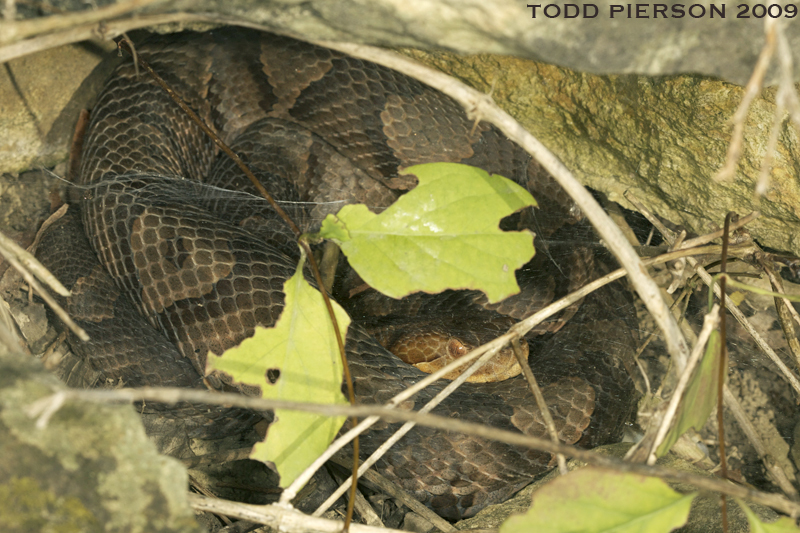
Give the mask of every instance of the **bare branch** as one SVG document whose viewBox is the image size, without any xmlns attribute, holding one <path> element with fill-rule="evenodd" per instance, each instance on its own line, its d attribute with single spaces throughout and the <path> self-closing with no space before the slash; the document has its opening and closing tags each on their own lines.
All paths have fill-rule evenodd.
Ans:
<svg viewBox="0 0 800 533">
<path fill-rule="evenodd" d="M 410 422 L 447 431 L 452 431 L 518 446 L 524 446 L 555 454 L 560 453 L 596 466 L 674 481 L 688 483 L 699 488 L 722 493 L 769 506 L 794 518 L 800 517 L 800 504 L 778 494 L 766 493 L 721 480 L 661 467 L 627 462 L 561 443 L 474 423 L 437 416 L 375 406 L 325 405 L 248 397 L 237 393 L 215 393 L 207 391 L 177 388 L 143 388 L 139 389 L 97 390 L 63 390 L 35 402 L 28 407 L 29 416 L 39 416 L 44 413 L 53 412 L 53 406 L 67 401 L 78 400 L 106 403 L 110 401 L 155 401 L 172 404 L 184 401 L 194 403 L 231 406 L 257 410 L 286 409 L 314 413 L 327 416 L 378 416 L 390 422 Z M 249 521 L 253 518 L 241 516 Z"/>
<path fill-rule="evenodd" d="M 188 494 L 190 504 L 195 510 L 235 517 L 255 523 L 269 525 L 274 531 L 290 531 L 294 533 L 341 533 L 344 522 L 309 516 L 290 507 L 277 504 L 269 505 L 255 505 L 210 498 L 192 493 Z M 348 529 L 354 533 L 404 533 L 399 530 L 382 527 L 376 527 L 359 524 L 351 523 Z"/>
</svg>

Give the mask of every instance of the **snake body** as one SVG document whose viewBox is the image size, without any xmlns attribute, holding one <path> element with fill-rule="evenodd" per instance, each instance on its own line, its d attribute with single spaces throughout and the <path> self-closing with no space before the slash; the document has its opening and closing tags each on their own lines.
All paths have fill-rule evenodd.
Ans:
<svg viewBox="0 0 800 533">
<path fill-rule="evenodd" d="M 397 169 L 424 162 L 449 161 L 471 164 L 514 180 L 530 189 L 543 208 L 504 220 L 506 226 L 535 228 L 538 256 L 518 274 L 523 292 L 499 304 L 488 305 L 480 294 L 454 290 L 438 296 L 418 295 L 390 306 L 371 290 L 347 299 L 348 280 L 339 280 L 340 293 L 356 322 L 345 340 L 358 399 L 364 403 L 383 403 L 425 374 L 399 361 L 377 342 L 375 335 L 408 316 L 457 315 L 467 335 L 498 334 L 470 312 L 521 319 L 597 274 L 604 264 L 592 250 L 565 244 L 582 225 L 580 213 L 538 164 L 491 126 L 471 121 L 454 101 L 418 82 L 383 67 L 289 39 L 241 29 L 225 29 L 154 37 L 137 50 L 214 130 L 245 159 L 303 229 L 309 229 L 344 202 L 361 202 L 380 212 L 410 185 Z M 147 76 L 136 77 L 132 64 L 120 66 L 94 107 L 84 144 L 81 168 L 73 200 L 82 217 L 66 216 L 45 235 L 38 255 L 74 293 L 66 307 L 94 339 L 73 346 L 109 379 L 131 385 L 201 386 L 208 351 L 219 354 L 251 335 L 256 325 L 273 326 L 283 307 L 282 286 L 296 266 L 296 244 L 268 206 L 255 200 L 244 176 Z M 536 330 L 529 338 L 531 365 L 542 387 L 562 441 L 591 447 L 617 438 L 633 407 L 633 386 L 626 370 L 635 342 L 630 303 L 624 292 L 613 286 L 596 293 Z M 551 454 L 424 428 L 415 428 L 378 463 L 379 469 L 441 515 L 453 519 L 465 517 L 509 495 L 552 464 Z M 495 383 L 466 384 L 432 412 L 537 436 L 547 436 L 541 416 L 522 376 Z M 235 410 L 197 410 L 180 414 L 197 421 L 192 434 L 215 437 L 251 424 L 261 415 Z M 372 453 L 398 425 L 382 423 L 363 436 L 362 454 Z M 406 408 L 420 407 L 447 384 L 440 381 L 405 403 Z"/>
</svg>

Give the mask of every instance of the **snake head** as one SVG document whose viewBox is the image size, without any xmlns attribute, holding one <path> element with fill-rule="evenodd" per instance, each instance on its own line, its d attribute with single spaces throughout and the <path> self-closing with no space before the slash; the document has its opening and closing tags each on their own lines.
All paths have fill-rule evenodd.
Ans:
<svg viewBox="0 0 800 533">
<path fill-rule="evenodd" d="M 391 335 L 377 335 L 378 340 L 391 352 L 405 362 L 426 373 L 433 373 L 482 345 L 481 338 L 473 330 L 462 328 L 449 328 L 425 324 L 409 328 L 404 328 L 402 332 Z M 519 375 L 522 371 L 511 347 L 507 346 L 502 349 L 487 363 L 466 380 L 472 383 L 481 383 L 502 381 Z M 445 374 L 444 378 L 452 380 L 458 377 L 468 365 Z M 524 341 L 521 345 L 524 357 L 528 358 L 528 346 Z M 494 336 L 499 335 L 503 331 L 495 331 Z"/>
</svg>

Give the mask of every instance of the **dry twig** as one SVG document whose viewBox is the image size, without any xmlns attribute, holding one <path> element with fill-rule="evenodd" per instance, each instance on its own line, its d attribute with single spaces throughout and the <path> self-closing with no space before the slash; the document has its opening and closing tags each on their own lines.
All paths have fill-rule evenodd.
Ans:
<svg viewBox="0 0 800 533">
<path fill-rule="evenodd" d="M 748 332 L 758 345 L 778 367 L 796 391 L 800 394 L 800 382 L 756 330 L 730 298 L 725 298 L 725 304 L 726 308 Z M 733 396 L 722 394 L 726 407 L 732 410 L 745 433 L 757 451 L 766 449 L 763 441 L 747 418 L 742 415 L 736 416 L 737 406 L 729 403 L 728 397 Z M 788 478 L 776 462 L 770 459 L 768 455 L 759 453 L 760 458 L 778 485 L 788 494 L 794 494 L 795 490 L 788 481 Z M 720 286 L 714 282 L 710 274 L 692 257 L 688 255 L 687 260 L 692 268 L 694 268 L 698 275 L 708 287 L 712 288 L 718 299 L 720 295 Z M 642 214 L 649 218 L 653 215 L 632 195 L 627 198 L 635 204 Z M 654 453 L 655 447 L 652 447 L 647 451 L 648 455 Z M 669 235 L 665 235 L 665 239 L 669 240 Z M 685 369 L 678 369 L 681 374 Z M 737 225 L 731 224 L 731 229 Z M 741 407 L 737 410 L 741 413 Z"/>
<path fill-rule="evenodd" d="M 141 401 L 155 401 L 170 404 L 185 402 L 230 406 L 261 411 L 276 409 L 285 409 L 308 412 L 329 416 L 354 416 L 359 417 L 378 416 L 390 422 L 410 422 L 447 431 L 453 431 L 519 446 L 529 447 L 555 454 L 560 453 L 599 467 L 664 479 L 668 481 L 685 482 L 702 489 L 723 493 L 769 506 L 794 518 L 800 517 L 800 503 L 792 501 L 782 495 L 762 492 L 725 481 L 662 467 L 627 462 L 561 443 L 477 424 L 443 417 L 375 406 L 362 405 L 352 406 L 343 404 L 327 405 L 256 398 L 234 393 L 216 393 L 200 390 L 176 388 L 143 388 L 139 389 L 95 390 L 60 390 L 31 404 L 27 410 L 29 416 L 38 417 L 37 425 L 43 425 L 67 401 L 79 400 L 106 403 L 110 401 L 136 402 Z"/>
<path fill-rule="evenodd" d="M 762 88 L 763 80 L 775 49 L 776 39 L 775 20 L 768 17 L 765 20 L 765 28 L 766 40 L 752 74 L 745 88 L 745 92 L 733 118 L 734 127 L 724 166 L 720 170 L 714 178 L 717 181 L 730 180 L 734 175 L 742 150 L 744 125 L 750 105 Z"/>
</svg>

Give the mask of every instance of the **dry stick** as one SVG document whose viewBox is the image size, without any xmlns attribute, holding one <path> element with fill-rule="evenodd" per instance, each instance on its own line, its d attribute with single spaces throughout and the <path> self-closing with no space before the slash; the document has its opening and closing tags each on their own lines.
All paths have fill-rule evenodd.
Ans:
<svg viewBox="0 0 800 533">
<path fill-rule="evenodd" d="M 193 477 L 194 476 L 188 475 L 190 486 L 204 496 L 211 498 L 215 498 L 216 496 L 213 492 L 204 486 Z M 227 525 L 231 525 L 232 521 L 228 517 L 224 515 L 220 515 L 221 520 Z"/>
<path fill-rule="evenodd" d="M 652 446 L 652 452 L 648 458 L 647 464 L 654 465 L 657 458 L 655 452 L 664 440 L 671 426 L 684 392 L 698 362 L 703 354 L 704 348 L 712 332 L 717 326 L 719 322 L 719 304 L 715 304 L 711 311 L 705 315 L 704 323 L 686 367 L 679 380 L 670 400 Z"/>
<path fill-rule="evenodd" d="M 215 453 L 207 454 L 186 459 L 178 459 L 187 469 L 189 469 L 216 464 L 220 464 L 240 460 L 249 459 L 252 451 L 252 447 L 247 448 L 241 448 Z"/>
<path fill-rule="evenodd" d="M 42 286 L 38 282 L 27 268 L 18 260 L 14 251 L 7 249 L 6 245 L 11 242 L 0 232 L 0 254 L 2 254 L 12 267 L 17 270 L 29 286 L 33 288 L 39 295 L 65 324 L 83 341 L 88 341 L 90 336 L 79 326 L 74 322 L 64 310 Z M 32 256 L 20 248 L 22 252 L 38 263 Z M 39 264 L 40 268 L 45 268 Z M 15 247 L 19 248 L 15 243 Z"/>
<path fill-rule="evenodd" d="M 17 326 L 10 313 L 9 307 L 6 301 L 0 295 L 0 353 L 8 351 L 21 351 L 31 353 L 26 343 L 21 335 L 18 331 Z"/>
<path fill-rule="evenodd" d="M 360 490 L 355 490 L 356 500 L 354 503 L 354 509 L 361 515 L 361 520 L 364 524 L 376 527 L 385 527 L 382 521 Z M 336 483 L 341 483 L 344 476 L 338 471 L 332 471 L 331 476 Z M 344 465 L 348 468 L 352 466 L 352 456 L 348 465 Z"/>
<path fill-rule="evenodd" d="M 728 479 L 726 448 L 724 429 L 723 404 L 724 404 L 723 393 L 724 382 L 727 375 L 727 338 L 725 304 L 726 300 L 726 285 L 727 279 L 725 275 L 728 256 L 728 248 L 730 235 L 729 231 L 732 218 L 736 216 L 730 211 L 726 216 L 724 223 L 720 272 L 724 275 L 720 276 L 719 285 L 720 311 L 719 309 L 720 337 L 717 391 L 717 410 L 716 408 L 720 465 L 721 469 L 720 476 L 724 479 Z M 728 533 L 727 501 L 725 495 L 721 493 L 720 498 L 723 533 Z"/>
<path fill-rule="evenodd" d="M 776 151 L 780 127 L 783 120 L 784 111 L 787 107 L 794 110 L 789 114 L 796 120 L 792 121 L 797 129 L 798 123 L 797 96 L 793 79 L 793 58 L 783 30 L 783 21 L 775 19 L 770 19 L 770 24 L 765 24 L 766 29 L 774 28 L 776 38 L 780 68 L 780 80 L 776 98 L 776 106 L 772 125 L 755 190 L 756 197 L 764 196 L 769 188 L 769 174 L 773 157 Z"/>
<path fill-rule="evenodd" d="M 359 479 L 367 480 L 377 486 L 380 491 L 398 500 L 412 511 L 420 515 L 441 531 L 445 533 L 451 533 L 457 531 L 454 526 L 439 516 L 419 501 L 412 497 L 407 491 L 400 489 L 397 485 L 373 470 L 366 470 L 359 473 Z M 337 453 L 331 460 L 340 466 L 347 467 L 352 463 L 352 458 L 338 455 Z M 322 516 L 315 513 L 311 516 Z"/>
<path fill-rule="evenodd" d="M 556 443 L 559 439 L 558 434 L 549 409 L 534 374 L 531 369 L 527 358 L 522 352 L 518 337 L 512 341 L 512 348 L 519 365 L 539 408 L 551 439 Z M 557 461 L 560 475 L 565 475 L 569 473 L 565 457 L 561 454 L 557 454 Z"/>
<path fill-rule="evenodd" d="M 312 517 L 287 507 L 276 505 L 254 505 L 209 498 L 194 494 L 188 495 L 190 505 L 197 510 L 230 516 L 256 523 L 264 524 L 276 531 L 283 531 L 325 533 L 342 533 L 343 522 L 316 517 Z M 357 524 L 350 524 L 350 530 L 354 533 L 408 533 L 394 529 Z"/>
<path fill-rule="evenodd" d="M 96 24 L 108 19 L 120 16 L 140 8 L 164 0 L 128 0 L 102 7 L 97 9 L 44 17 L 39 17 L 31 19 L 12 22 L 3 24 L 0 28 L 0 43 L 15 41 L 33 36 L 61 30 L 68 30 L 80 24 Z"/>
<path fill-rule="evenodd" d="M 774 22 L 777 50 L 777 55 L 780 66 L 781 77 L 780 86 L 786 89 L 785 98 L 785 103 L 789 109 L 792 120 L 800 127 L 800 116 L 798 116 L 797 101 L 797 96 L 793 79 L 793 61 L 792 50 L 785 35 L 785 24 L 777 18 Z"/>
<path fill-rule="evenodd" d="M 682 245 L 678 249 L 692 248 L 710 242 L 723 236 L 725 230 L 721 229 L 716 231 L 683 241 Z M 741 217 L 736 221 L 731 223 L 730 231 L 734 231 L 743 227 L 753 221 L 761 215 L 758 211 L 754 211 L 743 217 Z"/>
<path fill-rule="evenodd" d="M 104 403 L 115 401 L 133 402 L 142 401 L 155 401 L 170 404 L 185 402 L 221 405 L 257 410 L 285 409 L 308 412 L 328 416 L 379 416 L 390 422 L 410 422 L 438 429 L 463 433 L 518 446 L 529 447 L 554 454 L 561 453 L 596 466 L 673 481 L 689 483 L 699 488 L 747 499 L 773 508 L 795 518 L 800 516 L 800 504 L 778 494 L 766 493 L 725 481 L 662 467 L 626 462 L 569 445 L 483 425 L 439 416 L 366 405 L 325 405 L 250 397 L 235 393 L 215 393 L 207 391 L 179 388 L 144 388 L 140 389 L 92 390 L 60 390 L 29 405 L 26 411 L 31 417 L 39 417 L 36 423 L 37 427 L 47 424 L 48 418 L 67 400 L 89 401 Z"/>
<path fill-rule="evenodd" d="M 726 384 L 723 389 L 723 393 L 725 401 L 725 406 L 732 413 L 767 468 L 768 472 L 773 476 L 773 481 L 788 495 L 795 500 L 797 499 L 797 491 L 782 468 L 777 463 L 772 455 L 770 454 L 752 422 L 748 418 L 742 406 L 730 390 Z"/>
<path fill-rule="evenodd" d="M 789 88 L 793 89 L 794 85 L 792 78 L 793 65 L 792 52 L 785 34 L 783 24 L 774 24 L 777 44 L 777 54 L 781 67 L 781 84 L 786 83 Z M 797 93 L 794 90 L 789 90 L 786 95 L 787 99 L 786 105 L 790 113 L 790 116 L 797 132 L 800 133 L 800 104 Z"/>
<path fill-rule="evenodd" d="M 142 57 L 138 57 L 138 61 L 141 67 L 147 71 L 151 77 L 169 96 L 236 165 L 246 175 L 253 185 L 267 201 L 273 209 L 289 227 L 295 235 L 306 256 L 325 304 L 334 332 L 343 366 L 345 380 L 351 405 L 355 405 L 356 401 L 353 383 L 348 364 L 343 337 L 330 299 L 325 288 L 319 269 L 309 244 L 298 227 L 278 204 L 250 170 L 248 166 L 220 139 L 191 108 L 150 66 Z M 346 524 L 350 523 L 356 498 L 355 483 L 348 502 Z M 357 477 L 359 449 L 359 442 L 357 438 L 353 441 L 354 454 L 353 475 Z M 132 48 L 127 41 L 123 39 L 117 44 L 133 56 Z M 353 425 L 357 425 L 357 420 L 353 419 Z"/>
<path fill-rule="evenodd" d="M 756 200 L 765 195 L 769 188 L 773 157 L 777 148 L 778 139 L 785 109 L 786 93 L 786 86 L 781 82 L 776 97 L 776 105 L 767 143 L 762 161 L 761 166 L 754 190 Z"/>
<path fill-rule="evenodd" d="M 206 15 L 196 15 L 185 13 L 171 13 L 166 15 L 144 16 L 138 16 L 134 18 L 113 21 L 109 20 L 87 23 L 64 30 L 23 40 L 0 46 L 0 64 L 17 58 L 68 44 L 95 39 L 110 40 L 119 36 L 128 31 L 158 24 L 198 21 L 199 22 L 212 21 L 213 17 Z"/>
<path fill-rule="evenodd" d="M 275 28 L 234 17 L 227 16 L 216 13 L 192 13 L 182 12 L 148 15 L 137 15 L 131 18 L 113 19 L 107 15 L 98 21 L 96 17 L 83 15 L 93 12 L 85 11 L 75 15 L 74 26 L 58 31 L 21 40 L 20 31 L 12 30 L 15 35 L 10 44 L 0 45 L 0 64 L 14 59 L 64 45 L 95 39 L 111 40 L 129 31 L 158 25 L 194 22 L 205 22 L 218 25 L 225 24 L 245 27 L 262 31 L 275 32 Z M 47 19 L 56 19 L 65 15 L 57 15 Z M 26 21 L 15 21 L 14 25 Z M 298 39 L 298 35 L 287 35 Z M 83 20 L 78 15 L 82 16 Z"/>
<path fill-rule="evenodd" d="M 777 485 L 788 495 L 792 498 L 796 500 L 798 493 L 793 484 L 788 478 L 782 467 L 778 463 L 769 452 L 757 431 L 750 420 L 745 413 L 743 408 L 739 402 L 726 385 L 724 385 L 723 394 L 725 405 L 734 416 L 740 426 L 752 444 L 757 453 L 766 466 L 768 471 L 772 476 Z"/>
<path fill-rule="evenodd" d="M 798 369 L 800 369 L 800 346 L 793 323 L 793 319 L 800 324 L 800 317 L 792 304 L 785 298 L 774 297 L 775 305 L 778 313 L 778 317 L 790 350 L 794 357 Z M 777 275 L 772 267 L 765 259 L 761 253 L 758 261 L 762 268 L 767 274 L 774 292 L 785 294 L 785 290 L 781 278 Z"/>
<path fill-rule="evenodd" d="M 16 0 L 5 0 L 4 4 L 5 4 L 3 11 L 3 17 L 6 23 L 14 22 L 16 15 Z"/>
<path fill-rule="evenodd" d="M 664 334 L 669 353 L 672 357 L 681 361 L 684 367 L 689 353 L 689 348 L 675 320 L 661 297 L 659 288 L 648 274 L 641 261 L 620 230 L 610 219 L 597 202 L 575 178 L 559 159 L 509 115 L 493 103 L 486 95 L 467 86 L 440 71 L 424 66 L 404 56 L 373 47 L 325 41 L 317 44 L 338 50 L 347 54 L 381 64 L 414 78 L 446 94 L 461 104 L 472 117 L 478 117 L 495 125 L 510 139 L 517 143 L 537 160 L 554 178 L 574 201 L 590 221 L 615 257 L 628 273 L 632 284 Z"/>
<path fill-rule="evenodd" d="M 726 303 L 727 309 L 748 332 L 760 347 L 776 365 L 794 388 L 800 395 L 800 382 L 766 342 L 758 333 L 737 307 L 727 298 Z M 795 490 L 778 464 L 766 455 L 761 455 L 761 459 L 768 471 L 772 474 L 775 481 L 787 494 L 793 494 Z M 757 451 L 766 447 L 750 421 L 744 416 L 737 416 L 737 420 Z M 712 288 L 719 299 L 719 285 L 713 283 L 711 275 L 693 258 L 687 255 L 687 261 L 706 285 Z M 634 196 L 627 197 L 648 220 L 657 220 L 649 211 L 642 206 Z M 723 390 L 724 403 L 736 413 L 737 407 L 729 404 L 727 398 L 731 395 L 725 395 Z M 732 223 L 731 228 L 737 225 Z"/>
<path fill-rule="evenodd" d="M 0 254 L 10 262 L 12 258 L 19 264 L 23 266 L 40 280 L 61 296 L 69 297 L 71 294 L 56 277 L 39 262 L 32 254 L 21 247 L 15 242 L 0 232 Z"/>
<path fill-rule="evenodd" d="M 105 18 L 96 23 L 92 17 L 92 22 L 85 22 L 78 26 L 48 34 L 42 35 L 0 46 L 0 63 L 63 45 L 95 39 L 112 40 L 128 31 L 156 25 L 192 22 L 205 22 L 217 24 L 229 24 L 256 29 L 270 32 L 270 28 L 233 17 L 228 17 L 212 13 L 192 13 L 178 12 L 155 15 L 141 15 L 131 18 L 113 20 Z M 18 35 L 14 40 L 20 39 Z M 59 18 L 55 16 L 50 18 Z"/>
<path fill-rule="evenodd" d="M 769 187 L 769 174 L 773 157 L 776 151 L 780 127 L 783 120 L 784 111 L 787 107 L 795 109 L 791 114 L 797 120 L 797 99 L 793 79 L 793 59 L 783 30 L 782 21 L 770 19 L 770 25 L 765 23 L 765 27 L 774 29 L 776 37 L 778 52 L 778 57 L 780 65 L 780 82 L 776 97 L 776 106 L 764 157 L 755 189 L 755 195 L 759 197 L 765 195 Z"/>
<path fill-rule="evenodd" d="M 750 336 L 754 339 L 759 347 L 772 361 L 778 368 L 799 396 L 800 394 L 800 381 L 754 328 L 735 304 L 727 300 L 726 305 L 727 309 L 746 330 Z M 698 275 L 707 286 L 712 287 L 719 299 L 719 286 L 713 283 L 711 275 L 691 257 L 687 257 L 691 267 L 696 269 Z M 656 220 L 648 210 L 632 195 L 625 195 L 648 220 Z M 734 223 L 731 227 L 737 226 Z"/>
<path fill-rule="evenodd" d="M 725 181 L 733 178 L 742 151 L 744 123 L 751 103 L 761 90 L 763 80 L 775 49 L 776 41 L 776 27 L 774 19 L 768 17 L 765 21 L 766 40 L 752 74 L 745 88 L 745 92 L 733 118 L 734 127 L 724 165 L 714 177 L 716 181 Z"/>
<path fill-rule="evenodd" d="M 28 247 L 28 251 L 35 256 L 35 254 L 38 249 L 41 239 L 50 227 L 64 216 L 67 212 L 69 208 L 69 204 L 64 203 L 43 222 L 35 235 L 33 243 Z M 45 269 L 46 274 L 57 281 L 60 286 L 61 284 L 49 270 Z M 61 293 L 57 290 L 63 296 L 71 296 L 71 292 L 69 291 L 65 294 Z M 60 177 L 56 176 L 58 179 L 62 179 Z M 68 289 L 64 288 L 65 292 Z"/>
</svg>

